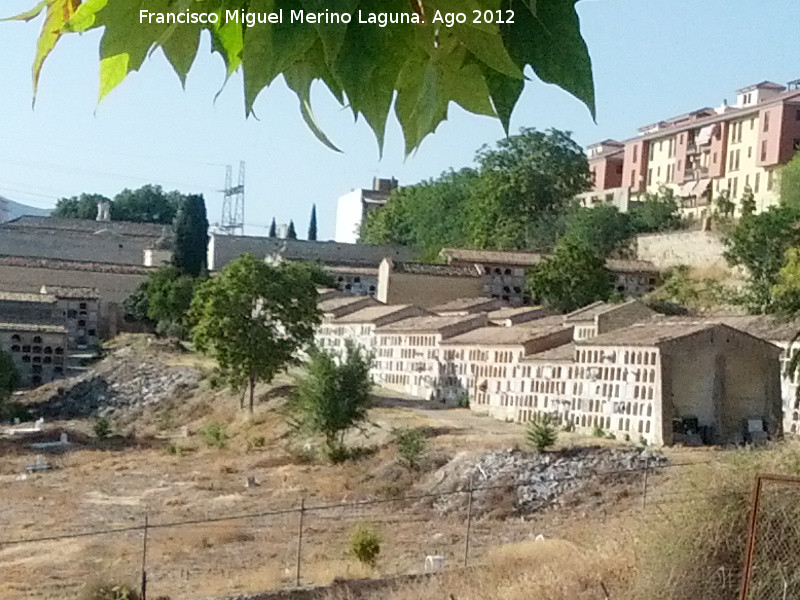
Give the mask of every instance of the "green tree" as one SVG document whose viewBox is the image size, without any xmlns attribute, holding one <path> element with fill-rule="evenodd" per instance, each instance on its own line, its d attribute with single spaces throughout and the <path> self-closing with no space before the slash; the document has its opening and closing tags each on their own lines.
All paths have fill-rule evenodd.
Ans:
<svg viewBox="0 0 800 600">
<path fill-rule="evenodd" d="M 308 235 L 307 239 L 310 241 L 317 241 L 317 224 L 316 205 L 314 204 L 312 208 L 308 231 Z"/>
<path fill-rule="evenodd" d="M 501 139 L 493 149 L 485 145 L 477 154 L 479 173 L 466 213 L 469 246 L 477 248 L 504 250 L 530 250 L 543 249 L 553 246 L 555 235 L 552 226 L 571 204 L 573 197 L 590 188 L 590 174 L 586 157 L 582 149 L 572 139 L 569 133 L 556 130 L 541 132 L 531 129 L 522 129 L 518 135 Z"/>
<path fill-rule="evenodd" d="M 605 266 L 604 260 L 591 250 L 580 244 L 566 243 L 557 246 L 553 255 L 543 260 L 532 268 L 528 280 L 528 287 L 532 297 L 537 298 L 546 306 L 559 312 L 566 313 L 599 300 L 608 300 L 612 292 L 611 274 Z"/>
<path fill-rule="evenodd" d="M 87 219 L 94 220 L 97 215 L 97 207 L 99 202 L 110 202 L 110 199 L 100 194 L 88 194 L 84 193 L 79 196 L 58 199 L 54 210 L 52 211 L 51 216 L 55 217 L 66 218 Z"/>
<path fill-rule="evenodd" d="M 18 372 L 10 354 L 0 349 L 0 405 L 10 397 L 12 392 L 19 386 L 20 381 Z"/>
<path fill-rule="evenodd" d="M 721 190 L 714 201 L 714 205 L 716 214 L 723 218 L 729 218 L 733 216 L 735 209 L 735 204 L 730 198 L 730 192 L 727 190 Z"/>
<path fill-rule="evenodd" d="M 780 191 L 780 202 L 788 207 L 800 212 L 800 153 L 797 153 L 792 160 L 787 163 L 780 171 L 779 187 Z"/>
<path fill-rule="evenodd" d="M 790 247 L 800 245 L 800 233 L 796 226 L 800 216 L 797 209 L 787 205 L 780 205 L 746 219 L 742 219 L 724 240 L 726 248 L 725 257 L 731 266 L 741 267 L 747 272 L 747 283 L 742 300 L 749 311 L 755 313 L 770 312 L 773 308 L 772 288 L 778 281 L 780 270 L 784 263 L 786 252 Z"/>
<path fill-rule="evenodd" d="M 432 180 L 394 190 L 385 206 L 368 213 L 360 233 L 360 242 L 374 244 L 394 244 L 419 247 L 422 260 L 434 260 L 444 246 L 462 247 L 467 243 L 466 228 L 466 211 L 477 175 L 475 170 L 466 168 L 459 171 L 449 171 Z"/>
<path fill-rule="evenodd" d="M 291 219 L 288 225 L 286 237 L 288 239 L 296 240 L 297 239 L 297 235 L 296 230 L 294 224 L 292 220 Z"/>
<path fill-rule="evenodd" d="M 172 224 L 174 220 L 179 206 L 185 197 L 177 191 L 164 192 L 161 186 L 149 184 L 135 190 L 125 189 L 115 196 L 112 206 L 111 216 L 113 220 L 124 221 Z"/>
<path fill-rule="evenodd" d="M 554 424 L 551 415 L 540 413 L 533 418 L 526 429 L 526 442 L 540 453 L 554 445 L 557 439 L 558 433 Z"/>
<path fill-rule="evenodd" d="M 239 0 L 188 0 L 177 6 L 165 0 L 154 0 L 146 6 L 153 14 L 170 12 L 215 13 L 219 22 L 185 24 L 178 27 L 152 19 L 138 25 L 139 5 L 105 0 L 45 0 L 14 19 L 30 21 L 45 10 L 46 14 L 33 64 L 34 98 L 43 62 L 64 34 L 103 28 L 99 44 L 101 100 L 132 71 L 137 71 L 158 46 L 183 82 L 198 53 L 201 31 L 209 32 L 213 50 L 221 55 L 229 77 L 241 67 L 243 73 L 245 109 L 248 116 L 259 93 L 281 75 L 300 102 L 300 111 L 306 123 L 322 142 L 335 149 L 313 117 L 310 101 L 311 82 L 319 80 L 340 104 L 367 121 L 382 148 L 387 119 L 392 107 L 404 133 L 407 155 L 446 118 L 451 101 L 472 113 L 496 116 L 507 130 L 511 114 L 521 94 L 528 65 L 540 80 L 558 85 L 584 102 L 594 116 L 594 91 L 590 57 L 581 32 L 574 0 L 543 2 L 510 0 L 501 7 L 496 0 L 478 0 L 470 6 L 482 11 L 513 10 L 514 19 L 446 27 L 435 21 L 436 11 L 458 11 L 465 7 L 422 0 L 397 0 L 366 1 L 332 0 L 323 6 L 332 13 L 350 13 L 353 22 L 327 24 L 322 28 L 303 24 L 262 24 L 251 28 L 245 23 L 225 22 L 226 10 L 237 11 L 246 6 Z M 372 24 L 358 24 L 357 9 L 365 13 L 408 13 L 415 24 L 381 27 Z M 246 5 L 251 14 L 283 10 L 320 8 L 297 0 L 284 0 L 278 3 L 255 0 Z"/>
<path fill-rule="evenodd" d="M 271 223 L 268 234 L 268 237 L 272 238 L 276 238 L 277 236 L 277 227 L 275 218 L 273 216 Z"/>
<path fill-rule="evenodd" d="M 307 367 L 307 373 L 298 378 L 296 392 L 290 407 L 291 424 L 295 429 L 322 435 L 327 456 L 336 463 L 348 456 L 344 441 L 344 435 L 349 429 L 361 427 L 366 420 L 372 382 L 370 377 L 371 357 L 365 351 L 350 340 L 346 340 L 344 356 L 339 357 L 333 353 L 321 350 L 312 350 Z"/>
<path fill-rule="evenodd" d="M 571 243 L 584 245 L 601 257 L 606 257 L 614 252 L 627 249 L 634 234 L 633 225 L 629 214 L 619 212 L 616 207 L 606 204 L 602 204 L 591 208 L 576 207 L 566 216 L 566 231 L 561 241 L 565 243 Z"/>
<path fill-rule="evenodd" d="M 272 266 L 248 253 L 226 264 L 218 276 L 208 279 L 198 286 L 191 304 L 189 321 L 193 324 L 192 337 L 197 350 L 217 360 L 217 379 L 239 392 L 249 387 L 249 411 L 253 412 L 255 383 L 259 381 L 270 382 L 277 373 L 298 360 L 298 352 L 313 341 L 314 330 L 320 319 L 316 305 L 317 297 L 316 288 L 307 271 L 291 263 Z"/>
<path fill-rule="evenodd" d="M 427 447 L 427 441 L 423 430 L 419 428 L 399 428 L 391 430 L 400 460 L 407 468 L 417 470 L 420 465 L 420 461 L 424 458 Z"/>
<path fill-rule="evenodd" d="M 148 279 L 139 284 L 131 294 L 123 301 L 124 317 L 127 322 L 152 323 L 148 316 Z"/>
<path fill-rule="evenodd" d="M 205 203 L 202 195 L 191 195 L 184 198 L 178 209 L 174 224 L 175 246 L 172 258 L 172 264 L 182 273 L 196 278 L 206 271 L 209 235 L 208 230 L 209 224 L 207 219 Z"/>
<path fill-rule="evenodd" d="M 776 282 L 771 291 L 773 299 L 773 310 L 789 317 L 795 317 L 800 311 L 800 248 L 792 247 L 787 249 L 784 262 L 778 274 Z"/>
<path fill-rule="evenodd" d="M 187 335 L 189 324 L 187 320 L 190 306 L 199 279 L 184 274 L 174 266 L 165 266 L 149 273 L 146 288 L 147 310 L 147 318 L 157 324 L 157 331 L 163 334 L 182 338 Z"/>
<path fill-rule="evenodd" d="M 637 233 L 645 233 L 666 231 L 676 229 L 680 226 L 679 205 L 672 188 L 663 187 L 656 193 L 646 193 L 640 202 L 634 205 L 630 211 L 631 218 L 634 229 Z"/>
<path fill-rule="evenodd" d="M 742 218 L 746 218 L 756 213 L 756 203 L 754 193 L 752 189 L 749 185 L 746 185 L 740 202 L 741 208 L 741 214 Z"/>
</svg>

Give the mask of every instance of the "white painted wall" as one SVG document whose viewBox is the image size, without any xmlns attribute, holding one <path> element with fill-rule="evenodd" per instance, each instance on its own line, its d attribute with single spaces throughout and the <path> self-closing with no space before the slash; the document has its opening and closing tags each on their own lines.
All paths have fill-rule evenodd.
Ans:
<svg viewBox="0 0 800 600">
<path fill-rule="evenodd" d="M 364 214 L 364 206 L 361 188 L 357 189 L 339 197 L 337 204 L 335 235 L 335 241 L 342 243 L 357 243 L 358 233 Z"/>
</svg>

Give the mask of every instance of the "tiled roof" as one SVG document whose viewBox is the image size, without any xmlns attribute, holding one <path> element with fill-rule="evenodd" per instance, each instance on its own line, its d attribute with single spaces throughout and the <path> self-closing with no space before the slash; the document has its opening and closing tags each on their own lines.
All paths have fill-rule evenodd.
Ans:
<svg viewBox="0 0 800 600">
<path fill-rule="evenodd" d="M 654 320 L 671 323 L 692 322 L 700 322 L 708 324 L 721 323 L 767 341 L 782 342 L 790 342 L 800 330 L 800 320 L 783 320 L 765 315 L 733 316 L 726 316 L 722 315 L 698 318 L 688 317 L 654 317 Z"/>
<path fill-rule="evenodd" d="M 573 343 L 569 343 L 548 350 L 525 357 L 521 360 L 528 361 L 538 362 L 542 361 L 546 362 L 557 361 L 567 361 L 572 362 L 574 359 L 576 345 Z"/>
<path fill-rule="evenodd" d="M 717 114 L 693 121 L 672 126 L 668 126 L 648 134 L 638 136 L 627 141 L 632 142 L 646 140 L 656 139 L 660 137 L 670 136 L 682 131 L 685 131 L 745 116 L 752 113 L 756 113 L 765 108 L 777 105 L 789 100 L 800 99 L 800 90 L 788 90 L 788 91 L 777 94 L 757 104 L 740 108 L 732 107 L 723 114 Z"/>
<path fill-rule="evenodd" d="M 25 323 L 12 323 L 0 322 L 0 330 L 5 331 L 39 332 L 44 333 L 55 333 L 66 334 L 67 330 L 64 326 L 56 325 L 37 324 Z"/>
<path fill-rule="evenodd" d="M 360 303 L 367 305 L 371 303 L 378 304 L 378 301 L 364 296 L 342 296 L 338 297 L 333 297 L 325 299 L 318 303 L 318 309 L 324 313 L 334 311 L 338 309 Z"/>
<path fill-rule="evenodd" d="M 532 319 L 543 317 L 548 315 L 548 311 L 544 307 L 538 306 L 525 306 L 521 307 L 505 307 L 489 312 L 488 317 L 490 321 L 503 321 L 508 319 L 515 320 L 513 319 L 528 317 Z"/>
<path fill-rule="evenodd" d="M 488 326 L 478 328 L 462 334 L 457 335 L 441 343 L 444 344 L 501 346 L 518 345 L 564 331 L 562 326 L 552 326 L 539 328 L 514 326 L 510 327 Z"/>
<path fill-rule="evenodd" d="M 49 294 L 21 292 L 4 292 L 0 291 L 0 301 L 7 301 L 26 302 L 35 303 L 55 303 L 57 299 L 54 295 Z"/>
<path fill-rule="evenodd" d="M 337 264 L 338 265 L 326 265 L 322 268 L 327 272 L 338 274 L 348 274 L 372 276 L 378 276 L 378 268 L 369 266 L 361 266 Z"/>
<path fill-rule="evenodd" d="M 338 324 L 359 323 L 372 323 L 382 318 L 407 309 L 413 305 L 407 304 L 402 305 L 385 305 L 371 306 L 364 308 L 338 318 L 334 322 Z"/>
<path fill-rule="evenodd" d="M 8 256 L 0 256 L 0 265 L 61 270 L 75 270 L 82 271 L 140 275 L 145 275 L 155 269 L 142 266 L 92 262 L 57 259 L 24 257 Z"/>
<path fill-rule="evenodd" d="M 413 317 L 379 327 L 377 330 L 380 333 L 436 333 L 448 327 L 473 320 L 477 321 L 478 315 L 446 316 L 429 315 L 423 316 Z"/>
<path fill-rule="evenodd" d="M 440 256 L 452 260 L 513 266 L 533 266 L 545 259 L 547 255 L 536 253 L 493 251 L 450 248 L 445 248 L 440 251 Z M 647 261 L 620 259 L 608 259 L 605 264 L 611 272 L 658 272 L 657 267 L 652 263 Z"/>
<path fill-rule="evenodd" d="M 452 277 L 478 278 L 482 276 L 478 270 L 470 267 L 446 265 L 431 263 L 405 262 L 394 262 L 392 271 L 411 274 Z"/>
<path fill-rule="evenodd" d="M 622 259 L 606 259 L 606 267 L 612 272 L 634 272 L 657 273 L 660 271 L 655 265 L 655 264 L 649 261 Z"/>
<path fill-rule="evenodd" d="M 122 235 L 160 238 L 163 232 L 164 224 L 117 221 L 98 221 L 86 219 L 79 219 L 51 217 L 30 216 L 26 215 L 17 218 L 0 225 L 0 229 L 21 229 L 19 228 L 47 230 L 69 231 L 96 234 L 108 233 Z"/>
<path fill-rule="evenodd" d="M 48 294 L 54 296 L 55 298 L 78 299 L 99 299 L 100 295 L 98 288 L 87 287 L 53 286 L 43 285 L 41 291 L 42 294 Z"/>
<path fill-rule="evenodd" d="M 641 304 L 641 301 L 637 299 L 632 299 L 618 304 L 599 301 L 593 303 L 569 313 L 564 316 L 564 321 L 568 323 L 571 322 L 592 320 L 598 316 L 637 304 Z"/>
<path fill-rule="evenodd" d="M 663 320 L 655 319 L 649 322 L 636 324 L 625 328 L 605 333 L 598 336 L 577 342 L 577 346 L 638 346 L 655 347 L 674 340 L 694 335 L 703 331 L 716 328 L 722 328 L 748 337 L 759 342 L 770 345 L 777 350 L 772 344 L 745 331 L 718 321 L 708 321 L 667 319 Z"/>
<path fill-rule="evenodd" d="M 455 299 L 429 309 L 433 313 L 461 312 L 466 311 L 485 311 L 495 310 L 502 307 L 503 303 L 496 299 L 484 297 L 474 297 L 472 298 L 463 298 Z"/>
<path fill-rule="evenodd" d="M 443 248 L 440 253 L 440 256 L 449 259 L 479 263 L 488 263 L 521 266 L 531 266 L 541 262 L 545 256 L 541 254 L 531 253 L 478 250 L 454 248 Z"/>
</svg>

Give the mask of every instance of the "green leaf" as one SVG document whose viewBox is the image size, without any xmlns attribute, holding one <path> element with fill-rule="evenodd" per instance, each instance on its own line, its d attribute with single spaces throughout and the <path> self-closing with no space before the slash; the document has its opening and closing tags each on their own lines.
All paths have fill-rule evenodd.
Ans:
<svg viewBox="0 0 800 600">
<path fill-rule="evenodd" d="M 123 81 L 129 71 L 129 55 L 124 53 L 102 59 L 100 63 L 100 76 L 99 97 L 98 101 L 102 101 L 113 89 Z"/>
<path fill-rule="evenodd" d="M 226 80 L 240 67 L 242 59 L 242 52 L 244 43 L 242 25 L 234 22 L 223 22 L 224 16 L 221 16 L 220 22 L 211 29 L 212 37 L 212 49 L 221 55 L 226 66 Z M 225 11 L 218 11 L 223 15 Z"/>
<path fill-rule="evenodd" d="M 159 43 L 165 55 L 181 81 L 185 88 L 186 77 L 196 57 L 200 39 L 200 34 L 202 26 L 199 22 L 180 25 L 172 25 L 162 37 Z M 187 9 L 192 0 L 181 0 Z M 193 12 L 202 12 L 197 8 L 203 8 L 201 3 Z M 180 9 L 187 10 L 183 7 L 178 7 L 178 12 Z"/>
<path fill-rule="evenodd" d="M 288 18 L 284 18 L 284 23 L 268 24 L 261 24 L 245 30 L 242 63 L 244 74 L 245 104 L 247 113 L 250 114 L 257 95 L 279 75 L 301 58 L 317 39 L 314 28 L 290 22 Z M 262 13 L 272 13 L 281 9 L 287 11 L 296 6 L 292 0 L 253 0 L 248 8 L 251 12 Z"/>
<path fill-rule="evenodd" d="M 70 20 L 64 26 L 63 30 L 70 33 L 83 32 L 96 27 L 96 13 L 107 5 L 108 0 L 84 0 Z"/>
<path fill-rule="evenodd" d="M 513 24 L 500 26 L 506 48 L 516 63 L 522 67 L 529 64 L 541 80 L 558 85 L 585 103 L 594 119 L 596 113 L 591 61 L 585 42 L 581 36 L 578 16 L 575 7 L 576 0 L 554 0 L 532 4 L 527 0 L 507 0 L 506 8 L 514 10 L 515 18 Z"/>
<path fill-rule="evenodd" d="M 485 79 L 495 111 L 500 119 L 507 136 L 509 132 L 511 114 L 524 88 L 524 81 L 519 79 L 508 77 L 484 65 L 483 70 Z"/>
<path fill-rule="evenodd" d="M 324 23 L 318 23 L 315 27 L 324 47 L 325 55 L 325 59 L 328 64 L 332 63 L 336 58 L 344 42 L 348 26 L 347 24 L 339 23 L 328 24 Z M 303 8 L 308 13 L 322 13 L 326 10 L 331 10 L 331 4 L 329 0 L 299 0 Z M 336 6 L 336 13 L 347 13 L 352 15 L 356 10 L 360 0 L 341 0 Z"/>
<path fill-rule="evenodd" d="M 37 17 L 48 4 L 50 0 L 43 0 L 37 5 L 29 10 L 11 17 L 4 18 L 2 21 L 29 21 Z"/>
</svg>

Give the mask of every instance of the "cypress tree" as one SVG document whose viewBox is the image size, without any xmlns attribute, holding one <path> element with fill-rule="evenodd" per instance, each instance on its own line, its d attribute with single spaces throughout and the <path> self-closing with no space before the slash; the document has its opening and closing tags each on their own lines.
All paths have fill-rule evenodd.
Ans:
<svg viewBox="0 0 800 600">
<path fill-rule="evenodd" d="M 269 230 L 268 237 L 272 238 L 276 238 L 277 236 L 277 230 L 276 221 L 274 217 L 273 216 L 272 221 Z"/>
<path fill-rule="evenodd" d="M 203 195 L 189 195 L 184 198 L 179 207 L 174 222 L 175 247 L 173 251 L 172 264 L 183 274 L 197 277 L 206 270 L 207 266 L 208 229 L 209 225 Z"/>
<path fill-rule="evenodd" d="M 297 235 L 294 224 L 292 220 L 291 219 L 288 226 L 287 235 L 287 239 L 297 239 Z"/>
<path fill-rule="evenodd" d="M 308 241 L 317 241 L 317 227 L 316 204 L 312 205 L 312 209 L 308 231 Z"/>
</svg>

